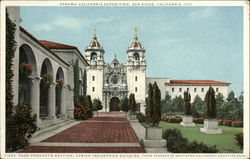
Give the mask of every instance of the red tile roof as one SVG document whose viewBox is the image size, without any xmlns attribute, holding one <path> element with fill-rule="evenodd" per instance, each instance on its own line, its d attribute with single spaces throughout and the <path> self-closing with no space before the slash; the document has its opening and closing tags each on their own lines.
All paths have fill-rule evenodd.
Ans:
<svg viewBox="0 0 250 159">
<path fill-rule="evenodd" d="M 68 66 L 70 65 L 67 63 L 57 55 L 53 52 L 51 51 L 41 43 L 40 42 L 39 40 L 35 38 L 35 37 L 22 27 L 20 25 L 20 31 L 21 31 L 31 38 L 33 40 L 36 42 L 50 53 L 57 58 L 62 62 Z"/>
<path fill-rule="evenodd" d="M 209 84 L 207 85 L 212 84 L 218 84 L 229 85 L 230 83 L 223 82 L 219 81 L 207 80 L 170 80 L 170 83 L 173 84 Z"/>
<path fill-rule="evenodd" d="M 77 49 L 77 47 L 65 44 L 58 43 L 44 40 L 38 40 L 39 42 L 47 48 L 50 49 Z"/>
</svg>

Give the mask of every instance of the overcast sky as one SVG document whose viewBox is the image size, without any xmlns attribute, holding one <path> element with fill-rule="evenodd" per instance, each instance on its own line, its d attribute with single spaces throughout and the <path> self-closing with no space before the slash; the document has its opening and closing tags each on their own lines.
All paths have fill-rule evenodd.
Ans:
<svg viewBox="0 0 250 159">
<path fill-rule="evenodd" d="M 104 58 L 107 63 L 111 62 L 115 53 L 121 63 L 126 63 L 126 51 L 134 36 L 134 27 L 136 26 L 139 30 L 138 34 L 139 40 L 146 50 L 147 66 L 147 77 L 168 77 L 172 79 L 195 80 L 217 80 L 231 83 L 229 90 L 234 90 L 238 96 L 243 89 L 243 7 L 21 7 L 21 17 L 22 21 L 21 25 L 36 37 L 41 40 L 47 40 L 77 46 L 80 51 L 84 54 L 84 49 L 92 38 L 93 31 L 93 27 L 96 26 L 98 40 L 105 50 L 105 54 Z"/>
</svg>

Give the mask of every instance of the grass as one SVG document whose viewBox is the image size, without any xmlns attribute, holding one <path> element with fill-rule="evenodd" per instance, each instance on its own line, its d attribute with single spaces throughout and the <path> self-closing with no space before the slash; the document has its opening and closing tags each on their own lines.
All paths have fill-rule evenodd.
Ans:
<svg viewBox="0 0 250 159">
<path fill-rule="evenodd" d="M 202 128 L 204 126 L 201 124 L 195 124 L 197 125 L 193 128 L 187 128 L 181 127 L 181 125 L 177 123 L 170 123 L 162 121 L 160 123 L 161 128 L 162 126 L 164 131 L 167 129 L 175 128 L 179 128 L 181 131 L 184 137 L 188 139 L 190 141 L 195 141 L 202 142 L 210 146 L 215 145 L 216 145 L 218 150 L 219 150 L 219 153 L 240 153 L 244 152 L 239 148 L 241 147 L 237 146 L 234 136 L 235 134 L 243 132 L 243 128 L 238 128 L 223 126 L 219 126 L 222 130 L 222 134 L 214 135 L 201 133 L 200 130 L 201 126 Z"/>
</svg>

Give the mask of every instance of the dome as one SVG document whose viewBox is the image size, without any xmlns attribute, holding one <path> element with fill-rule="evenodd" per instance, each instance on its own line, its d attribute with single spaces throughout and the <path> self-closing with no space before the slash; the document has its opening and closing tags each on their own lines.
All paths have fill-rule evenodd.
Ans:
<svg viewBox="0 0 250 159">
<path fill-rule="evenodd" d="M 93 40 L 89 43 L 89 47 L 101 47 L 100 43 L 97 41 L 97 38 L 95 33 L 93 36 Z"/>
<path fill-rule="evenodd" d="M 136 34 L 134 40 L 130 45 L 130 48 L 140 48 L 138 49 L 142 48 L 142 46 L 140 42 L 139 43 L 138 38 Z"/>
</svg>

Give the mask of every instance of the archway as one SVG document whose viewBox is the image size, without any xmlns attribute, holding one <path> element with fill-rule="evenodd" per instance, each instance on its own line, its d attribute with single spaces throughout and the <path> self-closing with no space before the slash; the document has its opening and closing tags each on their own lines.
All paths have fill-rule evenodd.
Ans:
<svg viewBox="0 0 250 159">
<path fill-rule="evenodd" d="M 112 97 L 110 101 L 110 111 L 120 111 L 120 109 L 119 105 L 120 101 L 118 97 Z"/>
<path fill-rule="evenodd" d="M 64 74 L 62 69 L 60 66 L 57 71 L 56 78 L 56 89 L 55 87 L 56 91 L 55 89 L 56 95 L 56 115 L 58 116 L 60 114 L 62 107 L 62 88 L 65 82 L 64 78 Z"/>
<path fill-rule="evenodd" d="M 19 81 L 18 86 L 19 84 L 18 90 L 19 88 L 18 99 L 18 103 L 21 104 L 30 104 L 31 88 L 31 82 L 28 76 L 37 76 L 37 65 L 35 57 L 33 52 L 31 48 L 26 44 L 24 44 L 20 46 L 19 51 Z"/>
<path fill-rule="evenodd" d="M 45 84 L 45 83 L 41 81 L 40 84 L 40 118 L 43 119 L 48 116 L 48 98 L 49 98 L 48 96 L 49 86 Z M 44 75 L 45 76 L 52 79 L 50 80 L 53 81 L 53 72 L 52 65 L 49 59 L 47 58 L 43 61 L 40 75 L 41 76 L 43 80 Z"/>
</svg>

